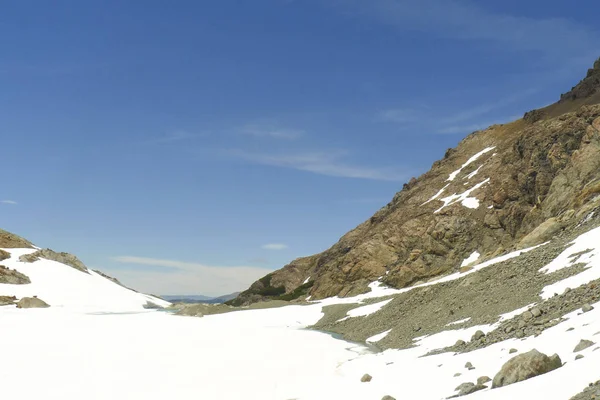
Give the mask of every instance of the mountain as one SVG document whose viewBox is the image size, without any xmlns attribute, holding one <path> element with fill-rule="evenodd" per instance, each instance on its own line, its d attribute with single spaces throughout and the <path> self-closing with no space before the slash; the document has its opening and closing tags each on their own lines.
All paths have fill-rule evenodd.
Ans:
<svg viewBox="0 0 600 400">
<path fill-rule="evenodd" d="M 368 292 L 372 282 L 377 281 L 394 288 L 403 288 L 426 282 L 457 271 L 466 266 L 466 260 L 482 262 L 514 250 L 542 243 L 562 231 L 571 229 L 582 216 L 597 207 L 600 191 L 600 65 L 600 58 L 587 73 L 585 78 L 552 105 L 525 113 L 523 118 L 506 124 L 496 125 L 469 135 L 453 149 L 448 149 L 442 159 L 434 162 L 430 170 L 417 178 L 412 178 L 392 200 L 368 220 L 349 232 L 330 248 L 322 253 L 297 259 L 280 269 L 258 280 L 228 304 L 243 305 L 270 299 L 302 299 L 308 296 L 313 300 L 335 296 L 346 297 Z"/>
<path fill-rule="evenodd" d="M 89 312 L 127 312 L 142 311 L 146 309 L 168 307 L 170 303 L 154 296 L 143 294 L 123 286 L 119 281 L 101 272 L 89 269 L 76 257 L 67 253 L 59 253 L 49 249 L 41 249 L 36 247 L 27 240 L 8 232 L 0 230 L 0 287 L 0 306 L 16 304 L 19 308 L 22 302 L 28 306 L 32 304 L 59 309 Z"/>
</svg>

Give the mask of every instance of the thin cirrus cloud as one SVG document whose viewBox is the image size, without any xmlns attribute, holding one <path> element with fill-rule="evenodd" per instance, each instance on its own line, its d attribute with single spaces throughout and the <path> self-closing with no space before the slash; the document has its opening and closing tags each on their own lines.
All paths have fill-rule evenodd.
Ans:
<svg viewBox="0 0 600 400">
<path fill-rule="evenodd" d="M 387 181 L 401 181 L 407 178 L 407 172 L 391 168 L 381 168 L 362 166 L 358 166 L 347 163 L 344 160 L 348 153 L 344 151 L 291 153 L 285 154 L 254 153 L 242 150 L 231 150 L 228 155 L 250 162 L 257 164 L 299 170 L 332 177 L 354 178 Z"/>
<path fill-rule="evenodd" d="M 19 204 L 15 201 L 11 200 L 3 200 L 1 201 L 0 202 L 0 203 L 5 204 L 12 205 L 16 205 Z"/>
<path fill-rule="evenodd" d="M 164 134 L 163 136 L 150 139 L 145 142 L 147 144 L 164 144 L 173 143 L 195 138 L 201 135 L 196 134 L 185 131 L 175 131 L 169 132 Z"/>
<path fill-rule="evenodd" d="M 587 53 L 592 49 L 597 49 L 598 31 L 562 17 L 527 17 L 489 10 L 482 6 L 483 2 L 448 0 L 376 0 L 365 2 L 358 0 L 346 0 L 334 3 L 345 11 L 352 10 L 364 17 L 373 18 L 384 23 L 392 25 L 402 30 L 410 30 L 423 31 L 441 36 L 460 40 L 479 41 L 491 43 L 506 51 L 537 51 L 540 56 L 562 59 Z"/>
<path fill-rule="evenodd" d="M 121 265 L 113 269 L 112 274 L 118 277 L 122 282 L 145 292 L 158 294 L 173 293 L 201 294 L 210 295 L 222 295 L 246 289 L 250 284 L 270 272 L 270 269 L 257 267 L 243 266 L 213 266 L 195 262 L 188 262 L 184 261 L 133 256 L 118 256 L 111 259 Z"/>
<path fill-rule="evenodd" d="M 264 126 L 260 124 L 247 124 L 238 131 L 245 135 L 257 137 L 278 139 L 291 140 L 297 139 L 305 135 L 305 131 L 297 129 L 293 129 L 276 127 L 270 126 L 268 125 Z"/>
<path fill-rule="evenodd" d="M 403 123 L 412 122 L 416 121 L 419 117 L 419 113 L 414 109 L 407 109 L 400 108 L 396 109 L 388 109 L 380 111 L 376 116 L 376 120 L 383 121 L 398 123 Z"/>
<path fill-rule="evenodd" d="M 262 245 L 261 248 L 267 250 L 282 250 L 287 249 L 290 247 L 288 245 L 280 243 L 270 243 L 268 244 Z"/>
</svg>

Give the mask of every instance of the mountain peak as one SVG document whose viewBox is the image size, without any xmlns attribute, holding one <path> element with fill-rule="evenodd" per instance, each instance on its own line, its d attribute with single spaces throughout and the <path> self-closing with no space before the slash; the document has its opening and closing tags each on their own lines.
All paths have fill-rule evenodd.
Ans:
<svg viewBox="0 0 600 400">
<path fill-rule="evenodd" d="M 600 58 L 595 61 L 592 68 L 588 69 L 586 77 L 582 80 L 568 92 L 561 95 L 559 102 L 573 101 L 573 100 L 589 98 L 600 92 Z"/>
</svg>

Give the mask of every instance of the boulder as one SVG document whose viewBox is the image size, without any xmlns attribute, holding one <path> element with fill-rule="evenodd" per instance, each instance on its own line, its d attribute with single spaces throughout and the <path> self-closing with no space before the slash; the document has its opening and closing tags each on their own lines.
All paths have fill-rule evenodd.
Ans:
<svg viewBox="0 0 600 400">
<path fill-rule="evenodd" d="M 372 380 L 372 376 L 368 374 L 364 374 L 361 378 L 361 382 L 366 383 L 366 382 L 370 382 Z"/>
<path fill-rule="evenodd" d="M 383 399 L 380 400 L 396 400 L 395 398 L 389 395 L 387 395 L 381 398 Z"/>
<path fill-rule="evenodd" d="M 35 296 L 33 297 L 25 297 L 18 301 L 17 304 L 17 308 L 47 308 L 51 306 L 47 304 L 47 303 L 40 299 Z"/>
<path fill-rule="evenodd" d="M 573 350 L 574 353 L 579 352 L 590 347 L 594 345 L 595 343 L 589 340 L 584 340 L 582 339 Z"/>
<path fill-rule="evenodd" d="M 477 385 L 482 385 L 492 380 L 487 376 L 482 376 L 477 379 Z"/>
<path fill-rule="evenodd" d="M 499 372 L 495 376 L 492 383 L 492 388 L 503 387 L 511 384 L 529 379 L 533 377 L 541 375 L 561 367 L 563 363 L 557 353 L 550 357 L 534 349 L 526 353 L 518 355 L 504 364 Z"/>
<path fill-rule="evenodd" d="M 465 382 L 458 386 L 458 387 L 454 390 L 460 392 L 456 395 L 451 397 L 451 398 L 463 396 L 473 393 L 477 391 L 482 390 L 487 388 L 487 386 L 480 384 L 476 384 L 469 382 Z"/>
<path fill-rule="evenodd" d="M 587 304 L 587 303 L 582 306 L 582 312 L 585 313 L 593 310 L 595 308 L 589 304 Z"/>
<path fill-rule="evenodd" d="M 552 238 L 563 228 L 563 224 L 556 218 L 552 217 L 543 222 L 531 232 L 528 234 L 519 242 L 518 247 L 521 248 L 525 248 L 533 246 L 544 242 Z"/>
<path fill-rule="evenodd" d="M 471 339 L 471 341 L 476 341 L 484 337 L 485 335 L 486 334 L 482 332 L 484 331 L 478 330 L 473 335 Z"/>
</svg>

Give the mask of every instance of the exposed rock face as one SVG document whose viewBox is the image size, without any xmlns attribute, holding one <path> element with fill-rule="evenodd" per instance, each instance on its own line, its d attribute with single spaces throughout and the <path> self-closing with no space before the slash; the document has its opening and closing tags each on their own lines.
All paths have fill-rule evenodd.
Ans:
<svg viewBox="0 0 600 400">
<path fill-rule="evenodd" d="M 0 306 L 11 305 L 15 303 L 17 299 L 16 298 L 15 296 L 0 296 Z"/>
<path fill-rule="evenodd" d="M 34 296 L 35 297 L 25 297 L 19 300 L 17 304 L 17 308 L 47 308 L 51 306 L 47 304 L 47 303 L 40 299 Z"/>
<path fill-rule="evenodd" d="M 16 235 L 6 231 L 0 229 L 0 248 L 33 248 L 33 245 L 28 241 Z"/>
<path fill-rule="evenodd" d="M 388 204 L 367 221 L 345 235 L 329 249 L 319 254 L 295 260 L 281 269 L 256 282 L 230 304 L 241 305 L 292 294 L 311 296 L 313 300 L 337 295 L 343 297 L 367 292 L 370 283 L 381 278 L 381 282 L 392 287 L 401 288 L 432 279 L 458 270 L 465 259 L 475 251 L 481 254 L 478 262 L 503 254 L 518 247 L 538 243 L 555 234 L 583 213 L 596 207 L 600 198 L 600 105 L 581 105 L 600 100 L 600 94 L 584 88 L 595 87 L 599 61 L 594 69 L 576 88 L 574 94 L 541 111 L 527 121 L 520 120 L 504 125 L 496 125 L 468 136 L 454 149 L 447 151 L 443 159 L 435 162 L 430 171 L 410 181 Z M 309 276 L 310 287 L 298 290 Z M 580 97 L 593 92 L 592 97 Z"/>
<path fill-rule="evenodd" d="M 556 354 L 550 357 L 534 349 L 526 353 L 517 356 L 506 362 L 498 373 L 493 379 L 492 386 L 494 388 L 505 386 L 547 373 L 561 367 L 562 363 L 560 357 Z"/>
<path fill-rule="evenodd" d="M 82 272 L 88 273 L 87 267 L 75 256 L 71 254 L 63 252 L 58 253 L 50 249 L 42 249 L 30 254 L 24 255 L 18 259 L 22 262 L 27 262 L 31 263 L 37 261 L 41 258 L 59 262 L 72 267 Z"/>
<path fill-rule="evenodd" d="M 2 261 L 10 258 L 11 256 L 11 254 L 6 251 L 0 249 L 0 261 Z"/>
<path fill-rule="evenodd" d="M 561 95 L 561 102 L 583 98 L 587 98 L 592 96 L 598 92 L 600 88 L 600 58 L 594 64 L 592 68 L 589 69 L 585 78 L 581 81 L 567 93 Z"/>
<path fill-rule="evenodd" d="M 9 284 L 27 284 L 31 283 L 30 279 L 26 275 L 19 272 L 15 270 L 12 270 L 4 266 L 0 265 L 0 283 Z"/>
</svg>

